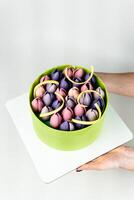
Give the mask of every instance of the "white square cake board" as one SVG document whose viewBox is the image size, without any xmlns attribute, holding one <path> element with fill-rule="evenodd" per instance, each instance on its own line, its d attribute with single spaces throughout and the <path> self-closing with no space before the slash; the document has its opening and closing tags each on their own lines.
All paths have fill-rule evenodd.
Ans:
<svg viewBox="0 0 134 200">
<path fill-rule="evenodd" d="M 38 173 L 41 178 L 45 183 L 49 183 L 71 171 L 76 169 L 79 166 L 87 162 L 92 160 L 101 155 L 127 142 L 133 138 L 132 134 L 125 124 L 113 108 L 109 104 L 105 119 L 104 124 L 99 137 L 96 141 L 87 147 L 80 150 L 70 151 L 64 151 L 56 150 L 48 146 L 41 141 L 37 136 L 33 128 L 31 116 L 28 103 L 28 93 L 8 101 L 6 105 L 7 108 L 22 140 L 33 162 Z"/>
</svg>

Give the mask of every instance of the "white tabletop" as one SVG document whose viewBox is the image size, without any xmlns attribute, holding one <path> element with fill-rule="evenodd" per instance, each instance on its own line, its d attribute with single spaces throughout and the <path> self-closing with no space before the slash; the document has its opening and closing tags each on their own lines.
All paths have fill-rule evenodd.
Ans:
<svg viewBox="0 0 134 200">
<path fill-rule="evenodd" d="M 134 29 L 133 25 L 134 13 L 134 2 L 131 0 L 118 0 L 114 1 L 108 0 L 98 1 L 80 0 L 75 1 L 69 0 L 47 0 L 39 1 L 27 0 L 21 1 L 15 0 L 11 1 L 7 0 L 1 0 L 0 3 L 0 94 L 0 186 L 0 199 L 3 200 L 81 200 L 134 200 L 134 173 L 122 170 L 96 171 L 90 171 L 78 173 L 73 172 L 53 183 L 48 185 L 43 183 L 38 175 L 30 158 L 21 140 L 13 123 L 4 106 L 5 102 L 9 99 L 20 95 L 27 91 L 29 85 L 37 75 L 41 73 L 46 67 L 64 63 L 76 64 L 80 64 L 87 67 L 92 63 L 95 67 L 96 71 L 107 71 L 111 72 L 134 71 L 134 50 L 133 37 Z M 134 100 L 130 98 L 111 95 L 111 103 L 134 134 Z M 129 143 L 134 147 L 134 140 Z"/>
</svg>

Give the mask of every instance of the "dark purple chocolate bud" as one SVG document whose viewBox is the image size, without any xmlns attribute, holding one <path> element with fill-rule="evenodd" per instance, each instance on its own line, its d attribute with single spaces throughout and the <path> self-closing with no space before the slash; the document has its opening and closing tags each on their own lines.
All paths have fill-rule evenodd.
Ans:
<svg viewBox="0 0 134 200">
<path fill-rule="evenodd" d="M 70 84 L 66 78 L 65 77 L 61 80 L 60 84 L 60 88 L 62 88 L 66 90 L 69 90 L 70 86 Z"/>
<path fill-rule="evenodd" d="M 59 100 L 55 100 L 54 102 L 53 100 L 52 107 L 54 109 L 58 109 L 56 108 L 60 107 L 61 103 Z"/>
<path fill-rule="evenodd" d="M 96 82 L 96 79 L 94 75 L 93 75 L 91 79 L 90 80 L 91 84 L 93 84 L 93 86 Z M 85 81 L 89 78 L 90 74 L 91 73 L 85 75 Z"/>
<path fill-rule="evenodd" d="M 64 121 L 60 126 L 60 130 L 63 130 L 68 131 L 69 129 L 69 122 L 68 121 Z"/>
<path fill-rule="evenodd" d="M 78 129 L 84 128 L 85 126 L 85 125 L 77 123 L 75 123 L 75 127 Z M 87 119 L 83 117 L 84 118 L 77 116 L 75 118 L 76 120 L 85 121 L 84 119 Z"/>
<path fill-rule="evenodd" d="M 78 83 L 82 82 L 82 79 L 78 77 L 77 78 L 75 77 L 74 76 L 73 81 L 74 81 Z M 73 87 L 78 87 L 82 85 L 73 83 Z"/>
<path fill-rule="evenodd" d="M 54 70 L 51 74 L 51 79 L 54 80 L 59 81 L 61 77 L 61 71 L 60 71 L 56 69 L 57 70 Z"/>
<path fill-rule="evenodd" d="M 105 103 L 103 99 L 101 98 L 97 99 L 99 100 L 94 100 L 91 105 L 92 110 L 93 109 L 96 109 L 95 104 L 96 102 L 102 111 L 105 105 Z"/>
<path fill-rule="evenodd" d="M 66 101 L 66 107 L 74 108 L 76 104 L 76 102 L 74 98 L 72 97 L 67 96 Z"/>
</svg>

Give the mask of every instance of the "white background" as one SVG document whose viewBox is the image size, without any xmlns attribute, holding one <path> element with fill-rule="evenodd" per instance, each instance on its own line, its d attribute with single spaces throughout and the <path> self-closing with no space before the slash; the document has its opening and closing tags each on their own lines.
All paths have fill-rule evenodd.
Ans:
<svg viewBox="0 0 134 200">
<path fill-rule="evenodd" d="M 49 185 L 45 185 L 40 179 L 30 159 L 4 106 L 6 101 L 27 91 L 30 84 L 36 76 L 50 66 L 68 63 L 73 64 L 78 64 L 87 67 L 93 64 L 96 71 L 119 72 L 134 71 L 134 0 L 93 0 L 37 0 L 0 0 L 0 95 L 0 184 L 0 199 L 3 200 L 50 200 L 54 199 L 63 200 L 69 199 L 86 200 L 92 199 L 93 200 L 117 200 L 134 200 L 134 173 L 121 170 L 113 170 L 98 172 L 94 171 L 78 173 L 74 172 Z M 134 132 L 134 99 L 130 98 L 111 95 L 110 101 L 131 130 Z M 129 145 L 134 145 L 133 140 Z"/>
</svg>

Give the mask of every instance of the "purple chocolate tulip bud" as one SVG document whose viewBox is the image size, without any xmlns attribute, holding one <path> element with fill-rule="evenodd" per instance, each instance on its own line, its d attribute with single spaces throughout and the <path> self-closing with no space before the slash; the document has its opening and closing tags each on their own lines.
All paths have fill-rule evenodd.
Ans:
<svg viewBox="0 0 134 200">
<path fill-rule="evenodd" d="M 54 100 L 55 99 L 55 95 L 52 93 L 50 93 L 46 92 L 43 96 L 43 101 L 46 106 L 50 106 Z"/>
<path fill-rule="evenodd" d="M 78 129 L 84 128 L 85 126 L 85 125 L 77 123 L 75 123 L 75 127 Z M 77 120 L 84 121 L 86 120 L 82 120 L 85 118 L 82 119 L 82 117 L 76 116 L 75 119 Z"/>
<path fill-rule="evenodd" d="M 80 104 L 87 105 L 85 106 L 89 106 L 91 102 L 91 95 L 87 93 L 86 93 L 82 94 L 82 96 L 80 98 Z"/>
<path fill-rule="evenodd" d="M 61 103 L 59 100 L 55 100 L 54 102 L 53 100 L 52 107 L 54 109 L 58 109 L 56 108 L 60 107 Z"/>
<path fill-rule="evenodd" d="M 70 86 L 70 84 L 66 78 L 65 77 L 61 80 L 60 84 L 60 88 L 62 88 L 66 90 L 69 90 Z"/>
<path fill-rule="evenodd" d="M 41 111 L 41 114 L 47 113 L 53 110 L 52 109 L 51 107 L 44 106 Z M 45 121 L 49 119 L 51 117 L 49 116 L 45 116 L 47 117 L 43 117 L 41 118 Z"/>
<path fill-rule="evenodd" d="M 62 116 L 65 121 L 70 120 L 71 120 L 73 116 L 73 112 L 71 108 L 69 107 L 65 107 L 62 111 Z"/>
<path fill-rule="evenodd" d="M 50 119 L 50 125 L 54 128 L 58 128 L 62 121 L 62 118 L 60 114 L 58 113 L 54 114 L 53 114 Z"/>
<path fill-rule="evenodd" d="M 51 78 L 52 80 L 56 80 L 56 81 L 60 80 L 61 76 L 61 72 L 60 71 L 56 69 L 57 70 L 54 70 L 51 74 Z"/>
<path fill-rule="evenodd" d="M 93 121 L 97 119 L 99 115 L 97 110 L 93 109 L 89 109 L 86 113 L 86 117 L 87 117 L 89 121 Z"/>
<path fill-rule="evenodd" d="M 52 93 L 54 93 L 56 91 L 57 87 L 55 84 L 51 83 L 50 83 L 46 85 L 46 88 L 47 92 Z"/>
<path fill-rule="evenodd" d="M 82 78 L 84 75 L 84 70 L 81 68 L 77 69 L 74 71 L 74 77 L 78 78 Z"/>
<path fill-rule="evenodd" d="M 42 109 L 44 105 L 43 101 L 38 97 L 34 99 L 33 100 L 31 103 L 31 105 L 34 111 L 37 112 L 41 112 Z"/>
<path fill-rule="evenodd" d="M 43 82 L 47 80 L 50 80 L 50 77 L 47 75 L 43 75 L 45 76 L 41 77 L 40 82 Z"/>
<path fill-rule="evenodd" d="M 67 96 L 66 101 L 66 107 L 74 108 L 76 104 L 76 102 L 74 98 L 72 97 Z"/>
<path fill-rule="evenodd" d="M 79 78 L 74 77 L 73 80 L 74 81 L 78 83 L 82 82 L 82 79 L 78 77 Z M 73 83 L 73 87 L 78 87 L 82 85 Z"/>
<path fill-rule="evenodd" d="M 91 79 L 90 80 L 90 81 L 93 86 L 96 82 L 96 79 L 94 75 L 93 75 Z M 90 74 L 91 73 L 85 75 L 85 81 L 89 78 Z"/>
<path fill-rule="evenodd" d="M 93 109 L 96 109 L 95 104 L 96 102 L 102 111 L 105 105 L 104 100 L 101 98 L 97 99 L 99 100 L 94 100 L 91 105 L 92 110 Z"/>
<path fill-rule="evenodd" d="M 81 116 L 85 113 L 86 109 L 79 104 L 77 104 L 74 109 L 74 114 L 77 116 Z"/>
<path fill-rule="evenodd" d="M 105 94 L 101 87 L 99 87 L 96 89 L 96 93 L 97 91 L 102 97 L 103 99 L 105 95 Z M 94 99 L 99 99 L 100 97 L 98 94 L 94 93 Z"/>
<path fill-rule="evenodd" d="M 69 130 L 71 131 L 75 130 L 75 127 L 73 123 L 69 122 Z"/>
<path fill-rule="evenodd" d="M 63 130 L 68 131 L 70 129 L 69 124 L 69 122 L 68 121 L 64 121 L 60 126 L 60 129 Z"/>
<path fill-rule="evenodd" d="M 101 109 L 103 109 L 105 105 L 104 99 L 100 98 L 99 98 L 97 102 L 99 105 Z"/>
<path fill-rule="evenodd" d="M 43 86 L 41 86 L 37 88 L 35 94 L 36 97 L 40 97 L 41 98 L 45 92 L 45 90 Z"/>
</svg>

